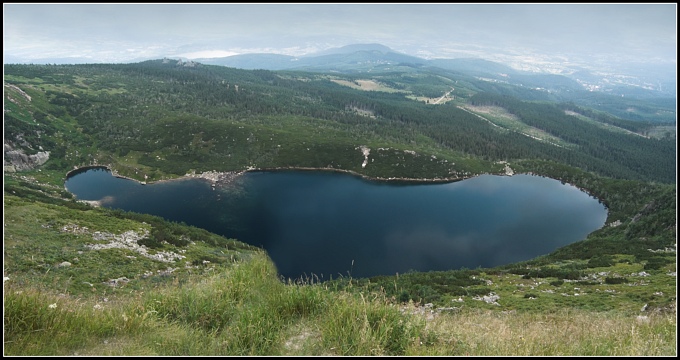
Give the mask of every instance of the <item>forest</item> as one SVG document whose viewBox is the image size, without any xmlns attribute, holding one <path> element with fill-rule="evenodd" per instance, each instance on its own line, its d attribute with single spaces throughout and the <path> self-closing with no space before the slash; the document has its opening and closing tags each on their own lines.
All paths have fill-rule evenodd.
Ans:
<svg viewBox="0 0 680 360">
<path fill-rule="evenodd" d="M 403 64 L 389 71 L 324 72 L 247 70 L 168 59 L 127 64 L 4 65 L 4 171 L 4 355 L 566 355 L 677 355 L 676 313 L 676 141 L 674 99 L 623 99 L 603 94 L 575 93 L 567 82 L 564 92 L 550 92 L 485 80 L 458 70 Z M 350 172 L 378 181 L 457 181 L 484 174 L 532 174 L 548 177 L 576 187 L 601 201 L 608 213 L 605 225 L 584 239 L 528 261 L 490 268 L 406 273 L 366 278 L 343 276 L 319 283 L 318 279 L 283 279 L 262 249 L 197 228 L 150 215 L 92 206 L 77 200 L 63 185 L 68 173 L 90 166 L 106 166 L 118 175 L 147 183 L 210 171 L 238 173 L 257 169 L 310 168 Z M 98 251 L 92 249 L 113 240 L 127 241 L 127 245 Z M 179 261 L 163 262 L 149 256 L 172 253 Z M 544 80 L 561 87 L 560 79 L 547 76 Z"/>
<path fill-rule="evenodd" d="M 135 177 L 126 167 L 134 163 L 138 169 L 146 168 L 149 180 L 182 175 L 189 171 L 236 171 L 249 166 L 263 168 L 290 166 L 346 169 L 376 177 L 448 177 L 452 174 L 498 173 L 501 169 L 496 162 L 537 159 L 554 161 L 612 178 L 675 183 L 675 138 L 654 138 L 644 135 L 660 123 L 626 120 L 568 102 L 562 103 L 527 100 L 500 92 L 491 92 L 483 81 L 439 69 L 429 72 L 372 74 L 371 79 L 391 91 L 362 91 L 345 86 L 331 80 L 357 81 L 359 75 L 333 75 L 286 71 L 244 70 L 165 59 L 132 64 L 54 65 L 5 65 L 5 82 L 18 87 L 31 96 L 33 109 L 29 114 L 16 105 L 22 98 L 8 90 L 8 96 L 19 99 L 7 104 L 5 114 L 5 139 L 20 148 L 23 141 L 34 146 L 22 148 L 28 152 L 36 152 L 37 146 L 49 147 L 52 155 L 46 167 L 57 170 L 98 162 L 118 167 L 123 175 Z M 535 139 L 508 128 L 494 127 L 464 109 L 465 105 L 499 107 L 518 118 L 525 126 L 547 133 L 570 145 L 566 148 Z M 385 155 L 375 166 L 360 168 L 362 156 L 355 148 L 362 145 L 413 151 L 419 154 L 439 156 L 448 161 L 432 164 L 416 161 L 413 166 L 391 169 L 400 159 Z M 435 105 L 413 100 L 405 95 L 427 97 L 440 96 L 452 89 L 453 100 Z M 630 133 L 612 131 L 595 123 L 626 130 Z M 577 113 L 591 122 L 570 116 L 567 112 Z"/>
</svg>

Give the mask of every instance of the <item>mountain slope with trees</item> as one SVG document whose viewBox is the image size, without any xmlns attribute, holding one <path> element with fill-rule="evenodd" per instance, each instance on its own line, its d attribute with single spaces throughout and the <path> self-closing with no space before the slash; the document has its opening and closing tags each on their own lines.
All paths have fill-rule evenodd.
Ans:
<svg viewBox="0 0 680 360">
<path fill-rule="evenodd" d="M 451 70 L 403 65 L 404 70 L 349 74 L 295 71 L 243 70 L 191 62 L 163 59 L 133 64 L 5 65 L 4 86 L 5 171 L 4 176 L 4 321 L 5 355 L 579 355 L 676 355 L 676 143 L 671 136 L 651 136 L 659 122 L 627 120 L 571 101 L 555 101 L 550 94 L 513 85 L 494 83 Z M 303 167 L 349 171 L 372 178 L 446 179 L 458 180 L 485 173 L 532 173 L 570 183 L 598 198 L 609 209 L 606 225 L 582 240 L 530 261 L 488 269 L 460 269 L 359 279 L 349 276 L 320 284 L 312 279 L 282 281 L 265 252 L 238 241 L 148 215 L 94 207 L 75 200 L 63 187 L 67 172 L 94 164 L 108 166 L 121 175 L 142 181 L 154 181 L 209 171 L 238 172 L 251 168 Z M 497 113 L 474 111 L 483 107 L 500 109 Z M 365 166 L 364 148 L 371 149 Z M 530 127 L 538 136 L 522 133 Z"/>
<path fill-rule="evenodd" d="M 341 168 L 377 177 L 401 176 L 412 177 L 416 174 L 378 170 L 380 165 L 361 168 L 362 155 L 357 146 L 390 147 L 443 157 L 448 161 L 434 169 L 412 168 L 398 171 L 416 171 L 426 178 L 454 176 L 462 177 L 483 172 L 499 173 L 502 168 L 493 163 L 521 159 L 550 159 L 606 176 L 671 183 L 675 181 L 674 159 L 675 145 L 673 141 L 614 133 L 566 115 L 560 107 L 482 91 L 467 79 L 437 75 L 380 74 L 373 77 L 379 82 L 418 96 L 433 96 L 423 88 L 435 89 L 437 95 L 451 90 L 455 100 L 435 106 L 406 98 L 404 92 L 362 91 L 337 84 L 324 75 L 297 72 L 277 73 L 261 70 L 249 71 L 168 60 L 157 60 L 137 64 L 56 66 L 26 65 L 6 65 L 5 82 L 32 97 L 33 116 L 43 120 L 53 117 L 45 131 L 54 132 L 54 138 L 69 139 L 51 149 L 58 156 L 45 166 L 53 168 L 87 165 L 95 161 L 116 166 L 119 158 L 130 156 L 140 165 L 157 171 L 146 175 L 152 180 L 165 176 L 178 176 L 190 171 L 232 171 L 252 167 L 304 166 Z M 578 146 L 573 149 L 560 148 L 514 132 L 495 128 L 458 106 L 466 103 L 500 105 L 530 125 Z M 21 148 L 21 139 L 42 131 L 36 123 L 11 102 L 5 117 L 6 140 Z M 58 131 L 50 126 L 74 127 L 78 130 Z M 121 167 L 120 174 L 136 177 Z M 387 158 L 388 164 L 399 160 Z M 93 145 L 98 151 L 87 151 Z M 358 81 L 350 76 L 346 81 Z M 314 152 L 309 145 L 318 146 Z"/>
</svg>

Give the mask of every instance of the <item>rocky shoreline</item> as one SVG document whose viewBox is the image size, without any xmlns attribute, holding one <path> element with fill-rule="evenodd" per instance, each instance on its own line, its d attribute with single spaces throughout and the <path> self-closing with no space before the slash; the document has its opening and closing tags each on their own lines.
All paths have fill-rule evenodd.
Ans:
<svg viewBox="0 0 680 360">
<path fill-rule="evenodd" d="M 132 180 L 144 185 L 164 182 L 185 180 L 193 178 L 203 179 L 211 182 L 212 187 L 214 188 L 219 185 L 229 185 L 242 174 L 248 171 L 231 171 L 225 172 L 209 171 L 197 174 L 193 173 L 186 174 L 180 177 L 147 182 L 148 181 L 141 181 L 137 179 L 121 175 L 109 166 L 105 165 L 93 165 L 91 166 L 84 166 L 67 172 L 66 178 L 73 176 L 91 169 L 105 169 L 111 172 L 112 176 L 123 179 Z"/>
<path fill-rule="evenodd" d="M 218 186 L 224 186 L 232 184 L 237 178 L 247 171 L 239 171 L 223 172 L 211 171 L 205 172 L 198 174 L 188 174 L 179 179 L 193 178 L 197 178 L 204 179 L 210 181 L 213 189 Z"/>
<path fill-rule="evenodd" d="M 136 181 L 142 184 L 148 184 L 191 179 L 203 179 L 209 181 L 213 189 L 230 185 L 243 174 L 250 172 L 300 171 L 322 171 L 349 174 L 370 181 L 388 182 L 397 183 L 448 183 L 460 181 L 484 174 L 457 175 L 452 177 L 419 178 L 397 177 L 382 177 L 370 176 L 350 170 L 331 168 L 305 167 L 276 167 L 258 168 L 250 167 L 245 170 L 220 172 L 218 171 L 208 171 L 200 173 L 188 173 L 178 178 L 158 180 L 150 182 L 142 181 L 119 174 L 109 166 L 105 165 L 95 165 L 93 166 L 86 166 L 69 171 L 66 175 L 67 178 L 76 174 L 95 168 L 100 168 L 107 169 L 115 177 Z M 507 176 L 511 176 L 515 174 L 506 162 L 504 172 L 496 175 Z"/>
</svg>

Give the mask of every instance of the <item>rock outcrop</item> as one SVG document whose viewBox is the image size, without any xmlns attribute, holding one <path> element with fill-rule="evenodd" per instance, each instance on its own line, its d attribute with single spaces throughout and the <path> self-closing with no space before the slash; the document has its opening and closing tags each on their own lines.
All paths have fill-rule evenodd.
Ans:
<svg viewBox="0 0 680 360">
<path fill-rule="evenodd" d="M 22 149 L 14 149 L 10 144 L 4 143 L 4 159 L 3 163 L 5 172 L 14 172 L 33 169 L 44 164 L 49 158 L 49 151 L 40 151 L 33 155 L 27 155 Z"/>
</svg>

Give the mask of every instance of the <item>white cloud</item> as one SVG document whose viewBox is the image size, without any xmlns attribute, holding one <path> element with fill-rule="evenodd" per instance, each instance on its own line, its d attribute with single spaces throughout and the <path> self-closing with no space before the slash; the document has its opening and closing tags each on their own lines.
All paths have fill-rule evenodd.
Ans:
<svg viewBox="0 0 680 360">
<path fill-rule="evenodd" d="M 88 4 L 4 4 L 4 54 L 27 58 L 43 58 L 45 54 L 62 57 L 72 57 L 87 53 L 104 61 L 124 60 L 150 56 L 220 57 L 244 53 L 267 52 L 297 56 L 354 43 L 379 43 L 395 49 L 408 48 L 410 54 L 422 54 L 428 57 L 447 57 L 451 54 L 486 58 L 519 49 L 525 54 L 564 52 L 570 56 L 596 56 L 601 54 L 621 59 L 624 55 L 645 59 L 657 58 L 675 60 L 677 51 L 676 4 L 605 4 L 519 5 L 487 4 L 213 4 Z M 115 58 L 109 58 L 112 51 L 117 54 Z M 164 44 L 154 49 L 153 44 Z"/>
<path fill-rule="evenodd" d="M 241 54 L 238 52 L 229 51 L 221 50 L 205 50 L 201 51 L 197 51 L 188 53 L 179 54 L 170 57 L 179 57 L 191 59 L 210 58 L 218 58 L 231 56 Z"/>
</svg>

